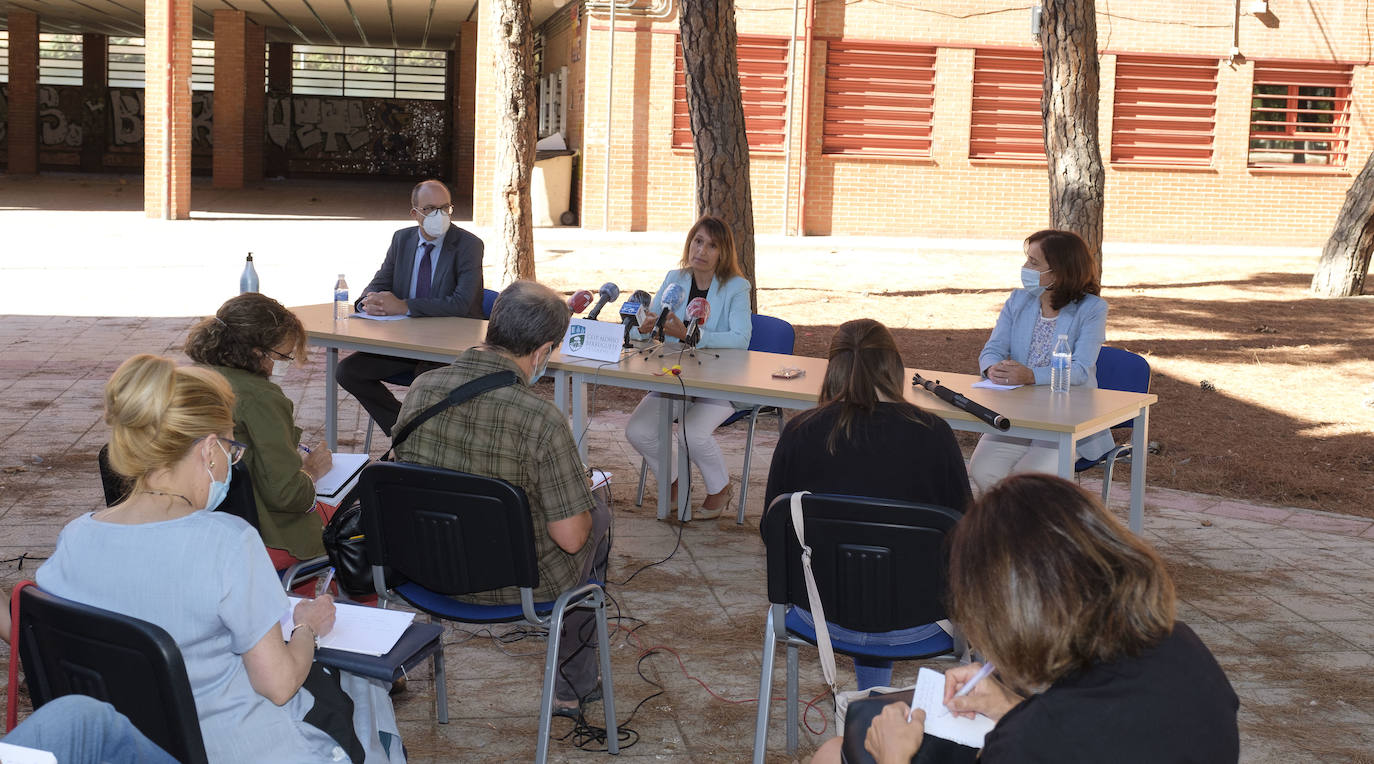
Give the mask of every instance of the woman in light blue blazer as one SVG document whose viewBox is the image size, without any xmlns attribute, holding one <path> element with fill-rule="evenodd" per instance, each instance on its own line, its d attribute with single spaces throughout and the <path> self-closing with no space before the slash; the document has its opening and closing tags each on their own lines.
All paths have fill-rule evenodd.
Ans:
<svg viewBox="0 0 1374 764">
<path fill-rule="evenodd" d="M 644 339 L 654 330 L 662 308 L 663 296 L 670 286 L 677 285 L 685 296 L 682 306 L 695 297 L 703 297 L 711 307 L 706 321 L 698 328 L 697 348 L 748 348 L 752 331 L 750 284 L 741 274 L 732 233 L 721 219 L 707 215 L 698 220 L 688 232 L 679 269 L 669 271 L 651 303 L 645 322 L 639 325 L 637 338 Z M 720 449 L 713 436 L 714 429 L 735 412 L 728 401 L 694 397 L 687 402 L 685 415 L 680 415 L 679 448 L 685 439 L 690 458 L 701 472 L 707 494 L 700 508 L 692 510 L 694 518 L 707 519 L 718 517 L 730 499 L 730 476 Z M 651 392 L 638 404 L 626 427 L 626 437 L 653 470 L 657 468 L 661 444 L 659 434 L 660 406 L 678 403 Z M 689 330 L 677 313 L 670 313 L 662 330 L 668 345 L 685 341 Z M 676 497 L 677 476 L 673 474 L 673 493 Z"/>
<path fill-rule="evenodd" d="M 1096 361 L 1105 337 L 1107 305 L 1100 297 L 1100 266 L 1080 236 L 1068 231 L 1042 230 L 1025 239 L 1026 260 L 1021 270 L 1022 289 L 1015 290 L 1004 305 L 989 339 L 978 357 L 982 375 L 995 383 L 1014 385 L 1049 385 L 1050 361 L 1058 334 L 1068 335 L 1072 354 L 1070 386 L 1096 388 Z M 979 441 L 970 462 L 969 473 L 981 493 L 1009 474 L 1027 472 L 1057 473 L 1057 449 L 1052 442 L 985 433 Z M 1078 457 L 1097 458 L 1113 446 L 1109 430 L 1081 439 L 1077 444 Z"/>
</svg>

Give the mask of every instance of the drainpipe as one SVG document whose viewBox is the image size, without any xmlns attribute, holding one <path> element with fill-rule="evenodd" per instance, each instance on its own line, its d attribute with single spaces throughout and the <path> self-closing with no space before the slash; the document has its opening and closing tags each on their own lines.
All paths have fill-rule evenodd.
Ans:
<svg viewBox="0 0 1374 764">
<path fill-rule="evenodd" d="M 797 214 L 797 231 L 799 236 L 805 236 L 805 207 L 807 187 L 808 140 L 810 117 L 810 95 L 809 90 L 811 70 L 811 56 L 815 0 L 807 0 L 805 39 L 803 57 L 802 103 L 802 122 L 800 134 L 801 140 L 801 153 L 799 175 L 799 194 Z"/>
<path fill-rule="evenodd" d="M 163 123 L 164 135 L 162 143 L 164 171 L 163 182 L 163 219 L 168 221 L 172 218 L 170 197 L 172 193 L 171 160 L 173 92 L 172 87 L 174 71 L 174 53 L 175 3 L 167 3 L 166 63 L 164 117 Z"/>
<path fill-rule="evenodd" d="M 788 235 L 791 209 L 790 200 L 790 192 L 792 160 L 793 117 L 795 97 L 797 42 L 797 28 L 800 12 L 800 0 L 794 0 L 793 19 L 790 36 L 789 71 L 787 97 L 784 154 L 784 186 L 782 196 L 782 208 L 784 215 L 781 232 L 784 236 Z"/>
<path fill-rule="evenodd" d="M 614 49 L 616 26 L 616 10 L 617 0 L 610 0 L 609 36 L 607 79 L 607 96 L 605 155 L 603 175 L 603 231 L 609 231 L 609 205 L 611 154 L 613 84 L 614 72 Z"/>
</svg>

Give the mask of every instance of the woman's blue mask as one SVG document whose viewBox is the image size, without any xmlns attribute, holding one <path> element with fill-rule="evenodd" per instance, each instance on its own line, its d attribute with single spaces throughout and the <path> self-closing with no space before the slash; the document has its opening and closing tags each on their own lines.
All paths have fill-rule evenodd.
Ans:
<svg viewBox="0 0 1374 764">
<path fill-rule="evenodd" d="M 212 469 L 207 466 L 207 471 L 210 475 L 211 481 L 207 502 L 203 510 L 208 511 L 214 510 L 223 502 L 227 495 L 232 477 L 232 463 L 228 451 L 224 448 L 223 444 L 216 441 L 225 456 L 227 467 L 226 476 L 223 481 L 215 480 Z"/>
</svg>

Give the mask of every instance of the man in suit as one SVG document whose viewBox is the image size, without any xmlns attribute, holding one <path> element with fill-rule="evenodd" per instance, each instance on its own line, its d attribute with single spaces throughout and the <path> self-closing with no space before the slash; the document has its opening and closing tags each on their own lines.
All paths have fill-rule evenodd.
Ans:
<svg viewBox="0 0 1374 764">
<path fill-rule="evenodd" d="M 451 316 L 482 318 L 483 284 L 482 267 L 483 243 L 477 236 L 450 223 L 453 207 L 449 190 L 439 181 L 426 179 L 412 189 L 410 215 L 418 225 L 399 230 L 394 234 L 382 266 L 354 304 L 358 311 L 372 315 Z M 417 375 L 438 365 L 429 363 L 362 352 L 357 352 L 339 362 L 336 379 L 341 387 L 355 397 L 389 436 L 402 405 L 381 381 L 405 372 Z"/>
</svg>

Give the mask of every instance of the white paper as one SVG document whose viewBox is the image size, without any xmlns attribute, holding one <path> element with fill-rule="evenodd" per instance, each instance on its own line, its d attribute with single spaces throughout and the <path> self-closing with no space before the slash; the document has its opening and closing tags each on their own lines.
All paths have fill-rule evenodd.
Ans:
<svg viewBox="0 0 1374 764">
<path fill-rule="evenodd" d="M 415 614 L 411 612 L 384 609 L 359 605 L 340 604 L 336 606 L 334 627 L 328 634 L 320 638 L 319 647 L 355 653 L 378 656 L 388 653 L 412 623 Z M 288 638 L 294 625 L 294 609 L 303 598 L 288 596 L 288 608 L 280 620 L 284 638 Z"/>
<path fill-rule="evenodd" d="M 317 499 L 331 505 L 337 504 L 353 486 L 362 468 L 366 465 L 370 458 L 368 454 L 335 453 L 331 455 L 332 461 L 331 470 L 317 481 L 315 485 Z"/>
<path fill-rule="evenodd" d="M 914 699 L 915 707 L 925 710 L 926 716 L 924 728 L 925 733 L 974 748 L 982 748 L 985 735 L 993 729 L 995 721 L 981 714 L 972 719 L 954 716 L 943 704 L 945 678 L 942 673 L 926 668 L 920 668 L 917 680 Z"/>
<path fill-rule="evenodd" d="M 350 318 L 358 318 L 377 321 L 393 321 L 405 319 L 409 317 L 407 314 L 395 315 L 375 315 L 358 312 L 351 314 Z"/>
<path fill-rule="evenodd" d="M 6 743 L 0 742 L 0 761 L 4 764 L 58 764 L 58 760 L 53 753 Z"/>
<path fill-rule="evenodd" d="M 991 380 L 984 378 L 972 384 L 971 387 L 975 388 L 999 390 L 1010 390 L 1019 388 L 1024 385 L 1004 385 L 993 382 Z"/>
<path fill-rule="evenodd" d="M 598 469 L 592 469 L 591 474 L 591 489 L 595 490 L 609 483 L 612 474 Z"/>
<path fill-rule="evenodd" d="M 577 318 L 572 318 L 560 349 L 564 355 L 587 358 L 610 363 L 620 361 L 622 346 L 622 325 Z"/>
</svg>

